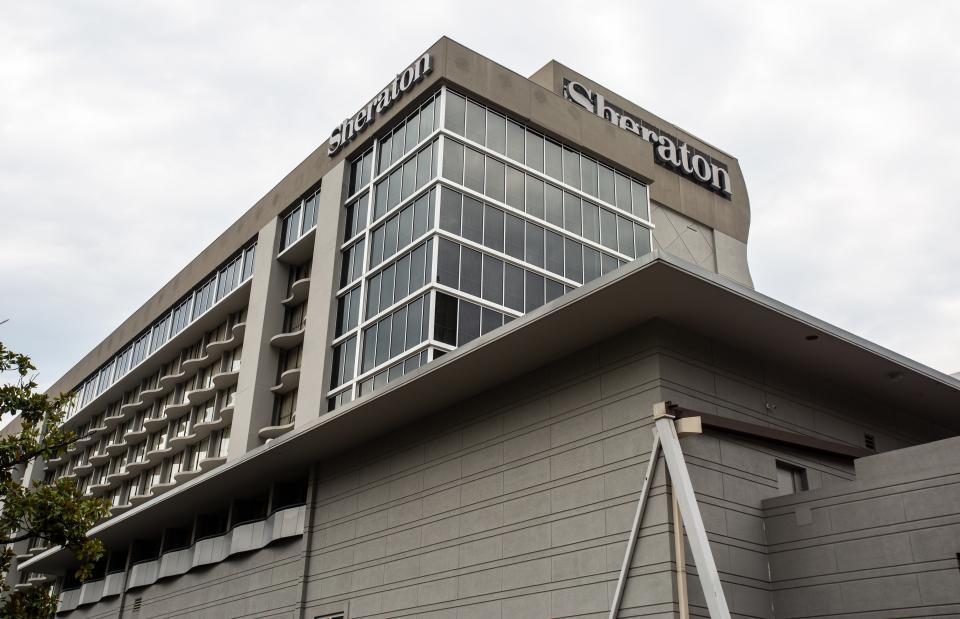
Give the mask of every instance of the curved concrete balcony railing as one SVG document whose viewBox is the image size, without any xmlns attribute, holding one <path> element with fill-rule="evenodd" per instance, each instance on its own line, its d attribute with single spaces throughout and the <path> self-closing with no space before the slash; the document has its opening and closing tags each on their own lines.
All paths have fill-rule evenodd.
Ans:
<svg viewBox="0 0 960 619">
<path fill-rule="evenodd" d="M 214 375 L 211 380 L 212 384 L 217 389 L 224 389 L 237 384 L 239 375 L 239 370 L 229 370 L 231 371 L 221 372 Z"/>
<path fill-rule="evenodd" d="M 270 340 L 271 345 L 282 350 L 288 350 L 302 343 L 304 338 L 305 327 L 302 327 L 294 331 L 283 333 L 273 336 Z"/>
<path fill-rule="evenodd" d="M 246 322 L 244 321 L 236 324 L 231 328 L 231 332 L 234 338 L 236 338 L 238 342 L 242 340 L 245 334 Z"/>
<path fill-rule="evenodd" d="M 164 429 L 168 425 L 169 421 L 165 416 L 159 415 L 161 416 L 144 419 L 143 426 L 144 430 L 149 434 Z"/>
<path fill-rule="evenodd" d="M 188 359 L 182 362 L 181 367 L 185 372 L 189 372 L 201 368 L 209 362 L 210 356 L 205 352 L 204 352 L 198 356 Z"/>
<path fill-rule="evenodd" d="M 88 487 L 87 491 L 92 494 L 109 489 L 110 483 L 105 479 L 97 483 L 91 483 Z"/>
<path fill-rule="evenodd" d="M 71 471 L 61 476 L 62 479 L 69 479 L 76 480 L 77 476 L 74 472 Z"/>
<path fill-rule="evenodd" d="M 73 473 L 79 476 L 84 476 L 92 472 L 94 466 L 89 462 L 76 465 L 73 470 Z"/>
<path fill-rule="evenodd" d="M 171 388 L 188 376 L 187 373 L 182 367 L 180 368 L 160 377 L 158 383 L 165 388 Z"/>
<path fill-rule="evenodd" d="M 173 449 L 166 445 L 149 451 L 145 455 L 145 459 L 153 465 L 157 464 L 165 457 L 173 452 Z"/>
<path fill-rule="evenodd" d="M 104 420 L 104 424 L 107 428 L 112 429 L 125 421 L 127 413 L 123 412 L 124 411 L 118 409 L 113 415 L 105 416 Z"/>
<path fill-rule="evenodd" d="M 206 346 L 205 349 L 206 354 L 210 357 L 215 357 L 225 351 L 235 347 L 238 343 L 237 339 L 232 331 L 222 339 L 209 342 Z"/>
<path fill-rule="evenodd" d="M 145 494 L 132 494 L 129 499 L 130 504 L 133 506 L 137 506 L 149 500 L 152 496 L 147 490 Z"/>
<path fill-rule="evenodd" d="M 293 306 L 297 305 L 307 298 L 309 293 L 310 279 L 309 277 L 305 277 L 293 282 L 290 287 L 290 293 L 286 298 L 282 300 L 282 304 L 286 306 Z"/>
<path fill-rule="evenodd" d="M 135 412 L 139 410 L 147 404 L 143 401 L 142 397 L 138 397 L 137 399 L 131 402 L 120 405 L 120 412 L 125 415 L 129 413 Z"/>
<path fill-rule="evenodd" d="M 147 437 L 149 434 L 148 430 L 142 424 L 141 427 L 133 429 L 126 433 L 124 437 L 125 442 L 129 445 L 137 444 Z"/>
<path fill-rule="evenodd" d="M 221 417 L 216 416 L 212 419 L 207 421 L 198 421 L 193 428 L 193 434 L 196 439 L 200 439 L 204 438 L 213 432 L 226 426 L 230 422 L 225 420 Z"/>
<path fill-rule="evenodd" d="M 106 424 L 105 420 L 101 420 L 99 425 L 95 426 L 91 426 L 88 432 L 91 434 L 98 434 L 108 430 L 109 429 Z"/>
<path fill-rule="evenodd" d="M 89 456 L 88 461 L 91 465 L 98 466 L 107 463 L 112 457 L 110 454 L 97 452 Z"/>
<path fill-rule="evenodd" d="M 223 408 L 219 412 L 219 416 L 228 423 L 232 421 L 233 413 L 234 415 L 235 406 L 232 402 L 231 404 Z"/>
<path fill-rule="evenodd" d="M 183 402 L 170 404 L 164 407 L 161 412 L 161 416 L 169 419 L 180 416 L 182 414 L 188 412 L 192 408 L 192 404 L 188 400 Z"/>
<path fill-rule="evenodd" d="M 126 452 L 128 448 L 128 446 L 122 438 L 120 442 L 111 442 L 107 444 L 105 448 L 105 452 L 110 455 L 113 456 L 119 455 Z"/>
<path fill-rule="evenodd" d="M 109 473 L 104 479 L 105 483 L 111 486 L 115 485 L 127 478 L 132 477 L 132 474 L 125 469 L 122 469 L 118 471 L 113 473 Z"/>
<path fill-rule="evenodd" d="M 184 435 L 175 436 L 168 439 L 168 445 L 171 449 L 176 450 L 197 440 L 196 434 L 191 431 Z"/>
<path fill-rule="evenodd" d="M 209 457 L 200 461 L 199 463 L 199 467 L 202 472 L 207 472 L 221 465 L 226 462 L 226 457 L 220 456 L 215 457 Z"/>
<path fill-rule="evenodd" d="M 79 606 L 79 602 L 81 598 L 81 594 L 82 586 L 76 588 L 63 591 L 59 594 L 58 612 L 67 612 L 73 610 Z M 18 585 L 14 587 L 16 589 Z"/>
<path fill-rule="evenodd" d="M 164 386 L 159 383 L 154 387 L 141 391 L 139 400 L 140 399 L 142 403 L 147 404 L 152 402 L 164 395 L 170 390 L 170 387 Z"/>
<path fill-rule="evenodd" d="M 127 584 L 127 590 L 152 584 L 160 579 L 184 574 L 197 567 L 221 562 L 230 556 L 263 548 L 277 540 L 303 535 L 305 525 L 305 507 L 301 505 L 280 510 L 261 520 L 238 525 L 226 533 L 196 541 L 190 547 L 165 553 L 156 559 L 135 564 L 131 568 Z"/>
<path fill-rule="evenodd" d="M 163 482 L 153 485 L 150 489 L 150 493 L 152 497 L 158 496 L 167 492 L 176 486 L 176 481 L 169 481 L 167 482 Z"/>
<path fill-rule="evenodd" d="M 109 509 L 110 516 L 116 516 L 134 507 L 128 500 L 128 503 L 120 505 L 112 506 Z"/>
<path fill-rule="evenodd" d="M 194 469 L 192 470 L 187 470 L 178 472 L 174 474 L 174 479 L 176 483 L 180 484 L 190 480 L 202 474 L 204 472 L 199 469 Z"/>
<path fill-rule="evenodd" d="M 210 385 L 196 389 L 187 391 L 185 398 L 191 404 L 200 404 L 210 399 L 215 395 L 217 390 L 216 386 L 211 383 Z"/>
<path fill-rule="evenodd" d="M 64 463 L 68 460 L 68 453 L 64 452 L 60 452 L 46 461 L 48 466 L 58 466 Z"/>
<path fill-rule="evenodd" d="M 284 394 L 292 390 L 299 385 L 301 370 L 300 368 L 294 368 L 284 371 L 279 378 L 279 383 L 271 388 L 270 391 L 276 394 Z"/>
<path fill-rule="evenodd" d="M 262 440 L 266 440 L 276 438 L 285 434 L 293 429 L 295 424 L 291 421 L 290 423 L 282 425 L 270 426 L 265 427 L 259 430 L 258 435 Z"/>
<path fill-rule="evenodd" d="M 134 474 L 137 474 L 152 467 L 153 463 L 145 459 L 143 460 L 138 460 L 132 461 L 127 463 L 126 468 L 127 472 Z"/>
<path fill-rule="evenodd" d="M 75 443 L 70 449 L 71 452 L 78 450 L 91 444 L 95 442 L 96 438 L 92 433 L 89 432 L 82 437 L 78 437 Z"/>
</svg>

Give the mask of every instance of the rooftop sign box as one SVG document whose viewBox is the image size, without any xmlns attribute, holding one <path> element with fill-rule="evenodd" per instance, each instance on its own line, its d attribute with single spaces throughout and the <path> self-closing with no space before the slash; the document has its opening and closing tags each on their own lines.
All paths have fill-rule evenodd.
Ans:
<svg viewBox="0 0 960 619">
<path fill-rule="evenodd" d="M 381 114 L 391 107 L 394 103 L 432 71 L 432 59 L 429 53 L 426 53 L 399 74 L 365 106 L 351 117 L 346 119 L 337 127 L 333 131 L 329 139 L 328 155 L 333 156 L 345 145 L 351 141 L 369 125 L 373 122 L 377 114 Z"/>
<path fill-rule="evenodd" d="M 704 153 L 698 153 L 680 139 L 668 135 L 652 125 L 633 116 L 616 106 L 606 101 L 603 95 L 598 92 L 594 92 L 579 82 L 563 79 L 563 93 L 565 98 L 619 127 L 635 134 L 653 145 L 655 158 L 657 163 L 703 186 L 727 199 L 732 197 L 730 174 L 726 166 Z"/>
</svg>

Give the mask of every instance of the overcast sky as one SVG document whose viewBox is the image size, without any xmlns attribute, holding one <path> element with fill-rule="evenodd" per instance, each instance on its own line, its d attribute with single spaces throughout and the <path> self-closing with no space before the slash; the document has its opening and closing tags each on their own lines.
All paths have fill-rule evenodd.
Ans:
<svg viewBox="0 0 960 619">
<path fill-rule="evenodd" d="M 51 383 L 101 340 L 327 137 L 332 127 L 365 102 L 400 70 L 444 33 L 525 76 L 554 58 L 738 157 L 753 205 L 749 256 L 756 287 L 763 293 L 947 373 L 960 371 L 960 210 L 958 204 L 960 65 L 960 2 L 670 2 L 342 2 L 20 2 L 0 1 L 0 321 L 0 341 L 35 358 L 43 385 Z"/>
</svg>

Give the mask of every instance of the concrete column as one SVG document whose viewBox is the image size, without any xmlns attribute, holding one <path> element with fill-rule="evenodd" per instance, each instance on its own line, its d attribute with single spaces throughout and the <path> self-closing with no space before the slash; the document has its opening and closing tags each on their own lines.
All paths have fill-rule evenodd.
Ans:
<svg viewBox="0 0 960 619">
<path fill-rule="evenodd" d="M 228 461 L 235 460 L 261 443 L 257 431 L 271 423 L 274 396 L 269 390 L 276 382 L 279 352 L 270 345 L 270 338 L 281 332 L 284 314 L 284 309 L 281 302 L 286 287 L 287 269 L 276 260 L 279 243 L 279 235 L 277 231 L 279 220 L 274 218 L 260 232 L 258 237 L 242 353 L 242 359 L 235 399 L 235 410 L 232 425 Z"/>
<path fill-rule="evenodd" d="M 346 162 L 342 161 L 323 177 L 319 200 L 307 314 L 307 319 L 301 367 L 301 373 L 295 422 L 295 430 L 300 428 L 316 419 L 327 410 L 326 397 L 330 379 L 330 362 L 332 351 L 329 345 L 334 333 L 336 299 L 334 295 L 339 282 L 340 255 L 339 248 L 342 237 L 342 224 L 343 201 L 346 191 Z"/>
</svg>

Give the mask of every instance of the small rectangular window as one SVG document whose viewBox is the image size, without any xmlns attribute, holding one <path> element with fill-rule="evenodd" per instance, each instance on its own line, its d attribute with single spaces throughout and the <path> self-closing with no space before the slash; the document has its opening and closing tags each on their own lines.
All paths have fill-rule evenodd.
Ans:
<svg viewBox="0 0 960 619">
<path fill-rule="evenodd" d="M 779 495 L 787 495 L 808 490 L 807 472 L 805 468 L 776 460 L 776 466 Z"/>
</svg>

